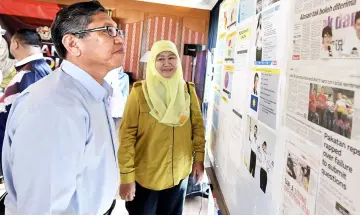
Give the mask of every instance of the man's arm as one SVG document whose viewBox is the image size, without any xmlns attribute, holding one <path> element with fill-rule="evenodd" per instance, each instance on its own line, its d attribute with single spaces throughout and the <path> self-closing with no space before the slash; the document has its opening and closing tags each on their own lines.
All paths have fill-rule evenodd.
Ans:
<svg viewBox="0 0 361 216">
<path fill-rule="evenodd" d="M 86 128 L 84 116 L 80 114 L 72 107 L 68 107 L 52 105 L 47 105 L 28 111 L 24 111 L 24 106 L 15 108 L 13 115 L 9 119 L 5 143 L 3 155 L 7 161 L 5 171 L 5 176 L 7 171 L 10 176 L 16 195 L 16 214 L 83 214 L 76 211 L 70 203 L 77 201 L 74 198 L 76 189 L 77 177 L 81 171 L 83 164 L 83 154 L 85 149 L 86 137 Z"/>
</svg>

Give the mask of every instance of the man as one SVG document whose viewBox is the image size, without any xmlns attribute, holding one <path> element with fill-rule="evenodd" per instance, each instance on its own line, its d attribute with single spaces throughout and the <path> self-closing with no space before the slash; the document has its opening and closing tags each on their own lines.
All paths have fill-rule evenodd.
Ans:
<svg viewBox="0 0 361 216">
<path fill-rule="evenodd" d="M 256 154 L 258 147 L 257 141 L 258 133 L 258 129 L 257 125 L 254 125 L 254 136 L 249 138 L 250 143 L 251 145 L 250 162 L 249 171 L 253 177 L 255 176 L 256 162 Z"/>
<path fill-rule="evenodd" d="M 254 80 L 253 94 L 257 96 L 258 94 L 258 90 L 257 92 L 258 87 L 259 77 L 258 73 L 255 73 Z"/>
<path fill-rule="evenodd" d="M 273 162 L 270 155 L 267 151 L 267 144 L 265 140 L 262 145 L 262 149 L 260 152 L 261 163 L 260 172 L 260 187 L 263 192 L 266 193 L 267 182 L 268 180 L 267 173 L 269 173 L 273 167 Z"/>
<path fill-rule="evenodd" d="M 320 126 L 325 127 L 325 123 L 324 119 L 326 111 L 327 105 L 327 98 L 325 94 L 324 93 L 324 87 L 321 87 L 321 90 L 318 96 L 317 97 L 317 109 L 316 109 L 320 119 L 319 124 Z"/>
<path fill-rule="evenodd" d="M 129 94 L 129 79 L 128 75 L 124 72 L 123 67 L 120 67 L 110 71 L 104 79 L 112 86 L 113 90 L 113 95 L 110 100 L 111 111 L 114 122 L 117 130 L 119 128 L 121 119 L 122 118 L 125 105 L 127 98 Z"/>
<path fill-rule="evenodd" d="M 262 10 L 262 0 L 257 0 L 256 9 L 256 14 L 260 13 Z"/>
<path fill-rule="evenodd" d="M 40 82 L 33 85 L 22 93 L 15 102 L 10 113 L 5 136 L 3 154 L 3 164 L 6 189 L 9 195 L 5 198 L 6 214 L 17 214 L 110 214 L 115 205 L 115 199 L 119 183 L 119 172 L 116 155 L 118 144 L 109 108 L 108 100 L 111 93 L 111 88 L 103 79 L 108 72 L 120 66 L 124 56 L 123 39 L 123 32 L 117 29 L 116 24 L 107 14 L 104 8 L 97 1 L 76 3 L 60 10 L 57 14 L 51 28 L 52 39 L 58 54 L 64 61 L 60 67 Z"/>
<path fill-rule="evenodd" d="M 309 97 L 309 116 L 308 114 L 309 121 L 314 121 L 316 116 L 315 113 L 316 113 L 317 101 L 317 93 L 315 88 L 313 88 L 312 93 Z"/>
<path fill-rule="evenodd" d="M 333 100 L 333 95 L 331 94 L 328 95 L 328 100 L 326 101 L 327 107 L 327 129 L 331 130 L 331 131 L 333 130 L 334 120 L 334 108 L 335 104 Z"/>
<path fill-rule="evenodd" d="M 2 149 L 3 143 L 5 130 L 8 117 L 10 109 L 17 96 L 22 92 L 28 87 L 44 77 L 50 73 L 51 69 L 47 63 L 44 59 L 41 50 L 41 39 L 39 34 L 35 30 L 27 29 L 19 29 L 13 36 L 11 40 L 10 49 L 11 54 L 19 61 L 15 65 L 16 70 L 16 74 L 10 82 L 3 95 L 0 99 L 0 152 Z"/>
</svg>

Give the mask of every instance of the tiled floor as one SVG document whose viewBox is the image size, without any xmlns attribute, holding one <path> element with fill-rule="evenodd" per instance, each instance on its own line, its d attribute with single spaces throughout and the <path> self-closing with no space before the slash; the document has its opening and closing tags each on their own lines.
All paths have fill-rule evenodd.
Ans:
<svg viewBox="0 0 361 216">
<path fill-rule="evenodd" d="M 208 199 L 203 198 L 199 197 L 194 197 L 192 198 L 187 198 L 185 203 L 183 215 L 207 215 L 208 205 Z M 112 215 L 128 215 L 128 213 L 125 208 L 125 204 L 123 200 L 120 199 L 120 197 L 117 197 L 117 202 L 115 208 L 112 213 Z M 5 191 L 4 184 L 0 184 L 0 195 L 2 195 Z"/>
</svg>

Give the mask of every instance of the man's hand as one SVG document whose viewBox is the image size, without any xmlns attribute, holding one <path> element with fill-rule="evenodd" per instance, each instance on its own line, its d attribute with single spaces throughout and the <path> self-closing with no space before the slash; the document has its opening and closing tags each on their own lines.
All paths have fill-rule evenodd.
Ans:
<svg viewBox="0 0 361 216">
<path fill-rule="evenodd" d="M 119 194 L 122 200 L 128 201 L 132 201 L 134 199 L 136 190 L 135 183 L 134 181 L 133 183 L 127 184 L 120 184 L 119 190 Z"/>
<path fill-rule="evenodd" d="M 193 164 L 193 167 L 191 176 L 194 178 L 196 177 L 197 178 L 196 185 L 197 185 L 202 181 L 204 173 L 204 166 L 203 162 L 197 162 L 196 160 Z"/>
</svg>

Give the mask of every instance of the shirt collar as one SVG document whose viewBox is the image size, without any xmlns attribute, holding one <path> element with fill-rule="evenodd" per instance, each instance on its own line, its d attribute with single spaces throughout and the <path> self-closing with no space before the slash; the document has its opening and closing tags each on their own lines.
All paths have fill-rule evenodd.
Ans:
<svg viewBox="0 0 361 216">
<path fill-rule="evenodd" d="M 44 58 L 42 53 L 36 53 L 38 54 L 34 54 L 23 59 L 14 64 L 15 67 L 18 67 L 26 64 L 30 62 L 35 60 L 42 59 Z"/>
<path fill-rule="evenodd" d="M 91 76 L 88 73 L 72 63 L 66 60 L 64 60 L 62 64 L 61 69 L 66 73 L 78 81 L 83 87 L 87 89 L 87 90 L 96 100 L 101 101 L 105 98 L 108 99 L 112 94 L 112 89 L 110 85 L 106 82 L 103 79 L 103 84 L 101 85 Z"/>
</svg>

